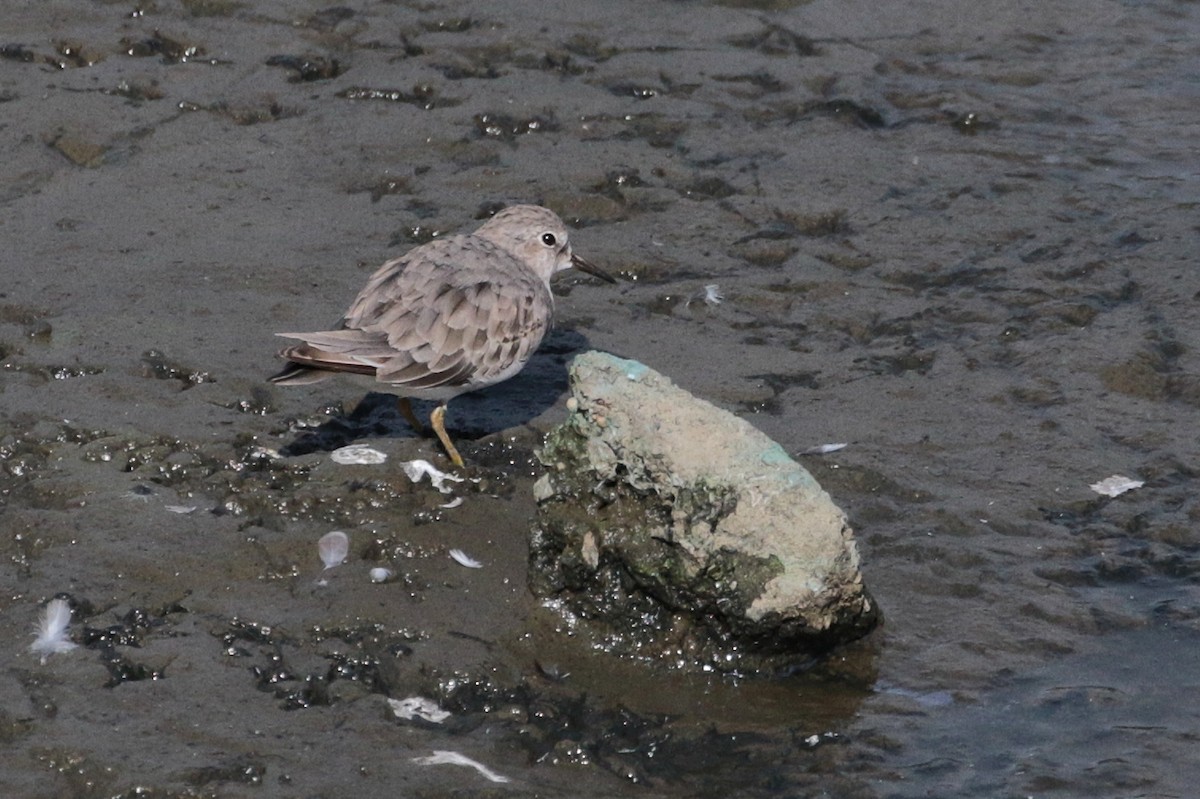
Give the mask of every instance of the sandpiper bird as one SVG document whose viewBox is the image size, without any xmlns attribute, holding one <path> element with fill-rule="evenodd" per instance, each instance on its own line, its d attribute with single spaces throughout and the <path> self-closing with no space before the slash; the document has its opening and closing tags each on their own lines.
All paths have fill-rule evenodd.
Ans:
<svg viewBox="0 0 1200 799">
<path fill-rule="evenodd" d="M 416 430 L 422 429 L 409 404 L 409 397 L 440 402 L 430 415 L 430 423 L 454 465 L 462 467 L 464 462 L 445 430 L 444 417 L 449 399 L 509 379 L 523 368 L 551 326 L 553 307 L 550 280 L 555 273 L 573 267 L 613 283 L 615 278 L 572 253 L 565 225 L 554 212 L 539 206 L 516 204 L 499 212 L 474 232 L 437 239 L 385 263 L 373 274 L 334 330 L 277 334 L 304 342 L 279 352 L 290 363 L 269 381 L 285 385 L 305 385 L 339 373 L 372 377 L 384 388 L 398 396 L 400 411 Z"/>
</svg>

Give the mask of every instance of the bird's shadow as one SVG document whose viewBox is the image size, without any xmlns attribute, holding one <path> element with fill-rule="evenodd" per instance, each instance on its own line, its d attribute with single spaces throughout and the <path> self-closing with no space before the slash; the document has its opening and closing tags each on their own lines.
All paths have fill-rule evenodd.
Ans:
<svg viewBox="0 0 1200 799">
<path fill-rule="evenodd" d="M 447 429 L 453 440 L 473 440 L 494 432 L 525 424 L 553 406 L 567 389 L 567 364 L 576 353 L 588 348 L 588 339 L 577 331 L 567 329 L 551 331 L 522 371 L 505 382 L 454 398 L 449 404 L 446 419 Z M 279 451 L 289 457 L 336 449 L 365 438 L 413 437 L 418 435 L 400 413 L 395 395 L 384 392 L 369 392 L 351 412 L 331 418 L 318 427 L 304 430 Z M 425 420 L 437 403 L 413 400 L 413 408 L 419 419 Z"/>
</svg>

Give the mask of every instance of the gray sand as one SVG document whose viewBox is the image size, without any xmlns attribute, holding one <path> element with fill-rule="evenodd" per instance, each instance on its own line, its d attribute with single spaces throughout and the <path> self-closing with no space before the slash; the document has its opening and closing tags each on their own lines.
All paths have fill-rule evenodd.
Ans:
<svg viewBox="0 0 1200 799">
<path fill-rule="evenodd" d="M 4 796 L 484 796 L 667 796 L 1186 795 L 1195 784 L 1197 474 L 1197 91 L 1200 9 L 1178 2 L 1017 4 L 813 2 L 641 3 L 241 3 L 223 0 L 51 2 L 6 7 L 0 26 L 0 543 L 0 734 Z M 587 346 L 640 360 L 701 397 L 743 415 L 791 453 L 838 441 L 847 449 L 802 460 L 850 516 L 885 627 L 817 672 L 778 682 L 709 680 L 591 652 L 525 591 L 525 542 L 537 436 L 562 417 L 566 359 Z M 542 202 L 565 217 L 578 253 L 628 280 L 616 288 L 570 278 L 559 284 L 558 331 L 522 377 L 451 406 L 447 424 L 481 483 L 464 484 L 462 506 L 400 475 L 396 462 L 441 453 L 377 401 L 346 382 L 286 390 L 265 386 L 281 331 L 329 325 L 379 263 L 434 235 L 473 228 L 487 211 L 512 202 Z M 70 632 L 84 647 L 40 663 L 27 649 L 40 603 L 62 591 L 84 604 Z M 456 715 L 443 726 L 396 721 L 383 700 L 413 692 L 436 698 Z M 361 439 L 390 454 L 385 466 L 337 467 L 320 447 Z M 461 751 L 514 780 L 494 786 L 469 768 L 413 764 L 436 749 Z M 321 576 L 315 541 L 333 528 L 351 535 L 351 561 Z M 1147 484 L 1111 501 L 1087 486 L 1117 472 Z M 401 579 L 374 586 L 366 570 L 387 563 Z M 465 570 L 446 555 L 457 546 L 486 566 Z M 693 299 L 714 282 L 726 297 L 717 307 Z"/>
</svg>

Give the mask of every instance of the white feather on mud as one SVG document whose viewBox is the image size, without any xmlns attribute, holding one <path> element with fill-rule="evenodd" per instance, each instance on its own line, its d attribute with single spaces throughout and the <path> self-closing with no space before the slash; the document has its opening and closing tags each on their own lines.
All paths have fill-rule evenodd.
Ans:
<svg viewBox="0 0 1200 799">
<path fill-rule="evenodd" d="M 428 475 L 431 483 L 435 489 L 442 493 L 449 493 L 452 489 L 445 485 L 445 481 L 462 482 L 463 478 L 439 470 L 428 461 L 420 459 L 402 463 L 401 467 L 407 476 L 416 484 L 423 476 Z"/>
<path fill-rule="evenodd" d="M 394 572 L 390 569 L 385 567 L 377 567 L 370 569 L 369 575 L 372 582 L 379 583 L 386 582 L 394 576 Z"/>
<path fill-rule="evenodd" d="M 484 765 L 468 757 L 457 752 L 444 750 L 436 750 L 429 756 L 413 758 L 412 762 L 422 765 L 435 765 L 444 764 L 465 766 L 473 768 L 490 781 L 500 783 L 508 783 L 510 779 L 496 772 Z"/>
<path fill-rule="evenodd" d="M 342 564 L 346 560 L 349 550 L 349 538 L 343 531 L 332 531 L 321 537 L 318 542 L 318 550 L 320 558 L 326 570 Z"/>
<path fill-rule="evenodd" d="M 821 455 L 831 453 L 845 448 L 849 445 L 846 443 L 829 443 L 810 447 L 797 454 L 802 455 Z"/>
<path fill-rule="evenodd" d="M 77 647 L 67 636 L 67 631 L 71 618 L 71 610 L 68 602 L 60 597 L 49 601 L 44 608 L 35 632 L 36 639 L 29 648 L 35 654 L 40 655 L 43 665 L 50 655 L 67 652 Z"/>
<path fill-rule="evenodd" d="M 268 460 L 273 461 L 283 459 L 277 449 L 260 446 L 256 446 L 248 453 L 247 460 Z"/>
<path fill-rule="evenodd" d="M 690 305 L 694 302 L 701 301 L 706 305 L 713 307 L 720 305 L 725 298 L 718 285 L 714 283 L 705 285 L 702 290 L 696 293 L 688 299 L 686 304 Z"/>
<path fill-rule="evenodd" d="M 1097 493 L 1109 497 L 1116 497 L 1128 491 L 1142 487 L 1145 482 L 1117 474 L 1088 486 Z"/>
<path fill-rule="evenodd" d="M 475 569 L 483 568 L 483 564 L 479 561 L 466 554 L 463 550 L 457 548 L 449 550 L 449 554 L 456 562 L 465 567 Z"/>
<path fill-rule="evenodd" d="M 343 465 L 372 465 L 385 463 L 387 459 L 386 454 L 369 446 L 361 444 L 352 444 L 335 450 L 330 453 L 331 459 L 336 463 Z"/>
<path fill-rule="evenodd" d="M 443 710 L 432 700 L 422 697 L 413 696 L 400 700 L 388 698 L 387 702 L 396 717 L 406 720 L 419 719 L 433 723 L 441 723 L 452 715 L 450 712 Z"/>
</svg>

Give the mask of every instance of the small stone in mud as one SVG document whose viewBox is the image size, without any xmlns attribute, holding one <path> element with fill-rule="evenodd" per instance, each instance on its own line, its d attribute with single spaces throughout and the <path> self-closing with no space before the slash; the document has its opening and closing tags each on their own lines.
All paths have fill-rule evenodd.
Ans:
<svg viewBox="0 0 1200 799">
<path fill-rule="evenodd" d="M 548 112 L 523 119 L 519 119 L 506 114 L 500 114 L 492 112 L 488 112 L 475 115 L 473 119 L 477 132 L 483 136 L 511 140 L 522 134 L 541 132 L 556 131 L 560 127 L 553 114 Z"/>
<path fill-rule="evenodd" d="M 809 213 L 799 212 L 776 211 L 780 224 L 790 228 L 800 235 L 811 237 L 819 237 L 835 235 L 843 235 L 850 232 L 850 226 L 848 222 L 848 213 L 846 209 L 841 208 L 826 211 Z"/>
<path fill-rule="evenodd" d="M 156 30 L 152 36 L 143 39 L 123 38 L 120 43 L 126 54 L 133 57 L 149 57 L 160 54 L 164 63 L 181 63 L 198 59 L 206 54 L 204 48 L 193 44 L 189 44 L 164 34 Z"/>
<path fill-rule="evenodd" d="M 609 92 L 619 97 L 643 100 L 651 99 L 661 94 L 667 93 L 662 87 L 645 84 L 617 81 L 607 85 Z"/>
<path fill-rule="evenodd" d="M 63 41 L 54 41 L 55 55 L 47 55 L 36 52 L 23 45 L 13 43 L 0 45 L 0 59 L 29 63 L 43 63 L 59 70 L 70 68 L 87 67 L 103 59 L 103 54 L 90 48 L 85 48 L 77 42 Z"/>
<path fill-rule="evenodd" d="M 160 351 L 151 349 L 142 354 L 143 376 L 159 380 L 169 379 L 178 380 L 183 383 L 182 387 L 186 389 L 202 383 L 215 382 L 209 373 L 197 370 L 190 369 L 168 358 Z"/>
<path fill-rule="evenodd" d="M 840 98 L 829 100 L 824 100 L 811 104 L 805 110 L 809 112 L 819 112 L 852 123 L 861 128 L 882 128 L 887 126 L 887 120 L 879 110 L 848 99 Z"/>
<path fill-rule="evenodd" d="M 723 199 L 739 193 L 739 190 L 718 176 L 699 176 L 679 189 L 683 196 L 695 200 Z"/>
<path fill-rule="evenodd" d="M 390 175 L 386 174 L 376 180 L 363 180 L 348 185 L 345 190 L 347 194 L 369 193 L 372 203 L 379 202 L 383 197 L 395 195 L 409 195 L 413 193 L 413 189 L 410 179 L 406 177 Z"/>
<path fill-rule="evenodd" d="M 1099 370 L 1100 377 L 1106 389 L 1131 396 L 1160 401 L 1166 397 L 1169 381 L 1165 373 L 1166 367 L 1161 358 L 1151 353 L 1143 352 L 1123 362 L 1104 365 Z"/>
<path fill-rule="evenodd" d="M 727 250 L 727 254 L 734 258 L 746 261 L 757 266 L 766 267 L 776 267 L 782 264 L 798 252 L 799 248 L 785 241 L 773 241 L 761 240 L 747 240 L 736 243 Z"/>
<path fill-rule="evenodd" d="M 591 351 L 574 359 L 570 372 L 574 409 L 568 421 L 551 433 L 541 456 L 544 463 L 557 465 L 534 486 L 540 509 L 531 538 L 530 585 L 536 596 L 553 601 L 581 620 L 580 630 L 594 637 L 597 646 L 626 656 L 660 658 L 676 665 L 731 672 L 773 672 L 803 666 L 830 648 L 865 635 L 879 621 L 879 611 L 863 585 L 854 537 L 845 516 L 807 472 L 753 426 L 688 394 L 642 364 Z"/>
<path fill-rule="evenodd" d="M 550 190 L 543 195 L 543 199 L 548 207 L 553 207 L 574 229 L 599 224 L 610 224 L 627 217 L 627 210 L 620 203 L 602 194 L 582 194 Z"/>
<path fill-rule="evenodd" d="M 311 82 L 330 79 L 342 74 L 345 70 L 337 59 L 315 56 L 276 55 L 268 58 L 265 63 L 269 66 L 277 66 L 292 70 L 296 74 L 288 80 L 292 82 Z"/>
<path fill-rule="evenodd" d="M 238 125 L 250 125 L 280 120 L 299 115 L 301 111 L 286 107 L 273 97 L 268 95 L 263 97 L 257 104 L 232 106 L 223 102 L 215 103 L 206 110 L 226 117 Z"/>
<path fill-rule="evenodd" d="M 268 765 L 260 760 L 243 757 L 224 765 L 205 766 L 191 769 L 183 773 L 183 780 L 191 786 L 202 787 L 214 784 L 240 784 L 254 786 L 262 785 L 266 776 Z"/>
<path fill-rule="evenodd" d="M 224 407 L 244 413 L 259 415 L 265 415 L 275 410 L 270 393 L 264 388 L 256 386 L 250 390 L 250 396 L 241 398 L 231 402 L 225 403 Z"/>
<path fill-rule="evenodd" d="M 796 33 L 780 25 L 767 23 L 761 30 L 754 33 L 730 38 L 728 42 L 736 47 L 756 50 L 772 56 L 793 56 L 808 57 L 820 54 L 817 46 L 810 38 Z"/>
<path fill-rule="evenodd" d="M 94 51 L 75 41 L 60 40 L 54 43 L 56 53 L 63 58 L 65 62 L 62 66 L 84 67 L 91 66 L 104 58 L 101 53 Z"/>
<path fill-rule="evenodd" d="M 378 100 L 411 104 L 426 110 L 430 110 L 436 107 L 452 107 L 461 104 L 462 100 L 439 97 L 436 89 L 431 84 L 415 84 L 411 91 L 353 86 L 339 91 L 336 96 L 344 99 L 357 100 Z"/>
<path fill-rule="evenodd" d="M 626 189 L 644 186 L 645 182 L 641 177 L 640 172 L 637 168 L 624 167 L 617 169 L 611 170 L 606 173 L 604 179 L 591 186 L 590 191 L 604 195 L 618 201 L 622 200 L 621 192 Z"/>
<path fill-rule="evenodd" d="M 437 33 L 460 33 L 465 32 L 476 26 L 478 23 L 470 17 L 455 17 L 445 19 L 426 21 L 422 22 L 422 25 L 426 31 Z"/>
<path fill-rule="evenodd" d="M 29 63 L 35 62 L 38 58 L 37 54 L 23 45 L 17 44 L 5 44 L 0 46 L 0 59 Z"/>
<path fill-rule="evenodd" d="M 604 62 L 621 52 L 620 48 L 606 44 L 596 37 L 582 33 L 576 33 L 566 40 L 563 45 L 568 51 L 576 55 L 598 62 Z"/>
<path fill-rule="evenodd" d="M 155 80 L 145 83 L 137 81 L 121 80 L 114 89 L 101 89 L 103 93 L 127 98 L 135 103 L 145 101 L 162 99 L 165 95 Z"/>
<path fill-rule="evenodd" d="M 90 140 L 84 136 L 60 131 L 47 137 L 47 144 L 58 151 L 64 156 L 77 165 L 92 168 L 102 165 L 110 148 L 106 145 L 100 144 Z"/>
<path fill-rule="evenodd" d="M 648 113 L 646 114 L 627 114 L 620 117 L 621 121 L 626 124 L 628 131 L 618 135 L 622 137 L 627 135 L 636 138 L 644 139 L 651 147 L 660 148 L 667 148 L 674 147 L 678 139 L 688 128 L 687 123 L 661 114 Z"/>
<path fill-rule="evenodd" d="M 961 134 L 974 136 L 981 131 L 995 129 L 999 127 L 996 122 L 981 118 L 977 112 L 967 112 L 954 117 L 951 123 L 955 130 Z"/>
<path fill-rule="evenodd" d="M 28 338 L 43 342 L 47 342 L 51 340 L 53 331 L 52 325 L 44 319 L 38 319 L 30 322 L 24 328 L 24 335 Z"/>
</svg>

